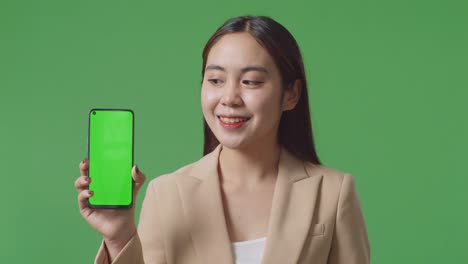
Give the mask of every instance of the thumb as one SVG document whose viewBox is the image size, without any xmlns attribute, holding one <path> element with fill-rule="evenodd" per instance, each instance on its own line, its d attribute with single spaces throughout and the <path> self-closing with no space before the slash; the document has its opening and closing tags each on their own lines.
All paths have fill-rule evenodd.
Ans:
<svg viewBox="0 0 468 264">
<path fill-rule="evenodd" d="M 134 190 L 135 198 L 139 190 L 146 180 L 146 176 L 139 170 L 137 165 L 135 165 L 132 170 L 132 176 L 135 183 L 135 188 Z"/>
</svg>

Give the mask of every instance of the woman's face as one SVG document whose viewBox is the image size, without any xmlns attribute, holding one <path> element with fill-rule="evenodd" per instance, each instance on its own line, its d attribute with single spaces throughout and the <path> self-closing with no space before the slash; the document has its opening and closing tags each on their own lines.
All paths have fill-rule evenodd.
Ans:
<svg viewBox="0 0 468 264">
<path fill-rule="evenodd" d="M 201 96 L 202 110 L 207 123 L 220 143 L 229 148 L 237 149 L 275 143 L 280 119 L 282 113 L 281 90 L 281 79 L 280 74 L 273 60 L 266 50 L 247 32 L 231 33 L 224 36 L 212 47 L 208 55 L 202 85 Z M 223 117 L 238 117 L 227 119 Z"/>
</svg>

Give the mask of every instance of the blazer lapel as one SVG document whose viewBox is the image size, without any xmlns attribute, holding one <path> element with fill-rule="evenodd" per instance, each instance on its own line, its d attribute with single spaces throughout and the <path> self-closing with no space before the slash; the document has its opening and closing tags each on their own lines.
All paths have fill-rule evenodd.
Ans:
<svg viewBox="0 0 468 264">
<path fill-rule="evenodd" d="M 224 214 L 220 188 L 217 168 L 219 155 L 221 148 L 221 143 L 215 150 L 201 158 L 199 161 L 195 163 L 190 173 L 190 177 L 179 177 L 179 183 L 180 193 L 184 206 L 189 227 L 195 248 L 201 259 L 201 263 L 219 263 L 234 264 L 234 260 Z"/>
<path fill-rule="evenodd" d="M 312 223 L 319 186 L 323 176 L 317 173 L 309 175 L 305 169 L 304 162 L 298 159 L 282 147 L 278 170 L 278 176 L 274 192 L 267 236 L 262 263 L 266 264 L 281 263 L 298 263 L 302 249 Z"/>
</svg>

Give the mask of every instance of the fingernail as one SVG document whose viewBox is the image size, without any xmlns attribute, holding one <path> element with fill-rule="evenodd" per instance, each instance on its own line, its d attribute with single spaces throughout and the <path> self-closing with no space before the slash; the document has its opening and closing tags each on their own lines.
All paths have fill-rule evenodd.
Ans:
<svg viewBox="0 0 468 264">
<path fill-rule="evenodd" d="M 88 191 L 89 195 L 93 196 L 91 195 L 93 195 L 93 191 L 90 190 Z"/>
<path fill-rule="evenodd" d="M 85 182 L 86 181 L 89 181 L 89 177 L 85 176 L 87 177 L 84 177 Z"/>
<path fill-rule="evenodd" d="M 141 173 L 140 172 L 138 168 L 138 166 L 135 167 L 137 173 Z"/>
<path fill-rule="evenodd" d="M 87 159 L 87 158 L 86 158 L 82 160 L 83 165 L 86 161 Z"/>
</svg>

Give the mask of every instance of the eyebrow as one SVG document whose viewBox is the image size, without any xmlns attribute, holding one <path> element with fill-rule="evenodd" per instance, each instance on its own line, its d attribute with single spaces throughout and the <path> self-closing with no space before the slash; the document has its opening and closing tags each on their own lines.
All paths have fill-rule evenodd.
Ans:
<svg viewBox="0 0 468 264">
<path fill-rule="evenodd" d="M 256 71 L 263 72 L 268 74 L 269 73 L 267 69 L 264 67 L 260 66 L 256 66 L 250 65 L 252 66 L 247 66 L 241 69 L 241 73 L 245 73 L 249 71 Z M 225 72 L 227 70 L 223 67 L 218 65 L 209 64 L 205 69 L 206 71 L 211 70 L 220 70 Z"/>
</svg>

